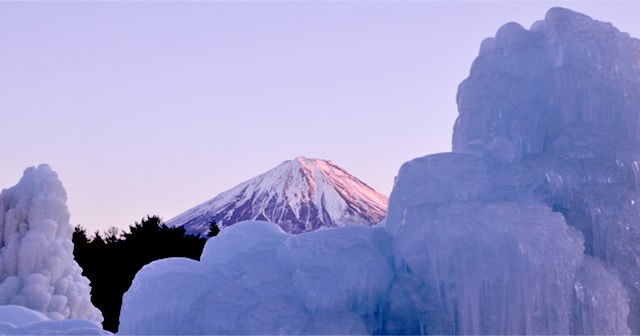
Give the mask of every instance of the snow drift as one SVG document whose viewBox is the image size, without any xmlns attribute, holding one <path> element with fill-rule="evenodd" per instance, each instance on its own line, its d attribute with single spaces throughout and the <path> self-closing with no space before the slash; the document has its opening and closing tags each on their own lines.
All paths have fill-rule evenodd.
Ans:
<svg viewBox="0 0 640 336">
<path fill-rule="evenodd" d="M 500 28 L 495 37 L 484 41 L 467 79 L 458 87 L 459 116 L 454 129 L 453 152 L 419 158 L 402 165 L 390 199 L 385 227 L 345 227 L 294 235 L 284 233 L 277 226 L 251 222 L 237 224 L 206 243 L 201 262 L 173 258 L 155 262 L 141 269 L 123 300 L 120 329 L 124 333 L 153 334 L 194 333 L 289 334 L 377 333 L 404 334 L 640 334 L 640 240 L 638 115 L 640 111 L 640 42 L 606 24 L 563 8 L 553 8 L 528 30 L 512 22 Z"/>
<path fill-rule="evenodd" d="M 16 186 L 3 190 L 0 194 L 0 305 L 19 305 L 42 313 L 52 320 L 71 319 L 84 319 L 101 323 L 103 319 L 100 311 L 91 304 L 89 280 L 82 276 L 82 270 L 73 258 L 73 245 L 71 240 L 73 229 L 69 222 L 69 214 L 66 204 L 66 192 L 56 173 L 46 164 L 26 169 L 24 175 Z"/>
<path fill-rule="evenodd" d="M 52 320 L 43 314 L 21 306 L 11 305 L 4 305 L 0 307 L 0 334 L 7 335 L 111 335 L 111 333 L 103 330 L 97 322 L 78 319 L 62 320 Z"/>
</svg>

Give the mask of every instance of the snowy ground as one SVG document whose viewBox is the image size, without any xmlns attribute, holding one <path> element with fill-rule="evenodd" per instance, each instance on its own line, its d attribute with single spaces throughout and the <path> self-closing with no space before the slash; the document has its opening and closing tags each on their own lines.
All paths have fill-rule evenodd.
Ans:
<svg viewBox="0 0 640 336">
<path fill-rule="evenodd" d="M 100 324 L 95 322 L 81 319 L 57 320 L 52 320 L 43 314 L 21 306 L 11 305 L 0 306 L 0 334 L 7 335 L 110 335 L 110 332 L 102 330 Z"/>
</svg>

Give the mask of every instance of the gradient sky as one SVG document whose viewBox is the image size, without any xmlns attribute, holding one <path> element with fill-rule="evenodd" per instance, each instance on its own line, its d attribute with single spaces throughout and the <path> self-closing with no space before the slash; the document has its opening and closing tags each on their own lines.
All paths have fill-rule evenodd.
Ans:
<svg viewBox="0 0 640 336">
<path fill-rule="evenodd" d="M 123 2 L 0 2 L 0 188 L 15 186 L 25 168 L 47 162 L 57 172 L 67 190 L 72 224 L 81 224 L 92 231 L 113 226 L 125 228 L 149 213 L 168 219 L 295 156 L 329 159 L 388 196 L 401 164 L 415 157 L 450 150 L 453 123 L 457 115 L 455 100 L 457 86 L 467 75 L 483 38 L 493 36 L 500 25 L 514 20 L 527 28 L 552 6 L 563 6 L 612 23 L 618 28 L 640 38 L 640 2 L 482 2 Z"/>
</svg>

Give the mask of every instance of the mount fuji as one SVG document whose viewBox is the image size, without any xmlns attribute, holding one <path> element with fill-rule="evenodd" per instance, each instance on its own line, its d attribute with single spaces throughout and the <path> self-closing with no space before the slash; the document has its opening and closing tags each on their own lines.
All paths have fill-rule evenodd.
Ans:
<svg viewBox="0 0 640 336">
<path fill-rule="evenodd" d="M 263 220 L 278 224 L 285 232 L 298 233 L 313 231 L 323 227 L 335 227 L 349 225 L 373 226 L 385 218 L 388 198 L 367 185 L 332 162 L 326 160 L 298 157 L 293 160 L 285 161 L 276 167 L 237 186 L 187 211 L 168 221 L 167 225 L 173 227 L 182 226 L 191 234 L 203 234 L 209 232 L 209 223 L 215 221 L 220 228 L 226 227 L 245 220 Z"/>
</svg>

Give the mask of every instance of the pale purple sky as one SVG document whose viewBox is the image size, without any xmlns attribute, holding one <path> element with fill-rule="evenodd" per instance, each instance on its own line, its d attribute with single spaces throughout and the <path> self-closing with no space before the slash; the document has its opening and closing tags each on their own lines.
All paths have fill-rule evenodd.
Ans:
<svg viewBox="0 0 640 336">
<path fill-rule="evenodd" d="M 168 219 L 295 156 L 330 159 L 387 196 L 400 166 L 412 158 L 449 150 L 453 123 L 457 114 L 455 102 L 456 87 L 466 76 L 483 38 L 493 36 L 500 25 L 513 20 L 528 28 L 552 6 L 563 6 L 612 23 L 618 28 L 640 38 L 640 2 L 548 2 L 544 1 L 392 2 L 12 2 L 0 2 L 0 189 L 15 185 L 26 167 L 46 162 L 57 171 L 68 193 L 72 224 L 81 224 L 92 231 L 113 226 L 125 228 L 149 213 Z"/>
</svg>

